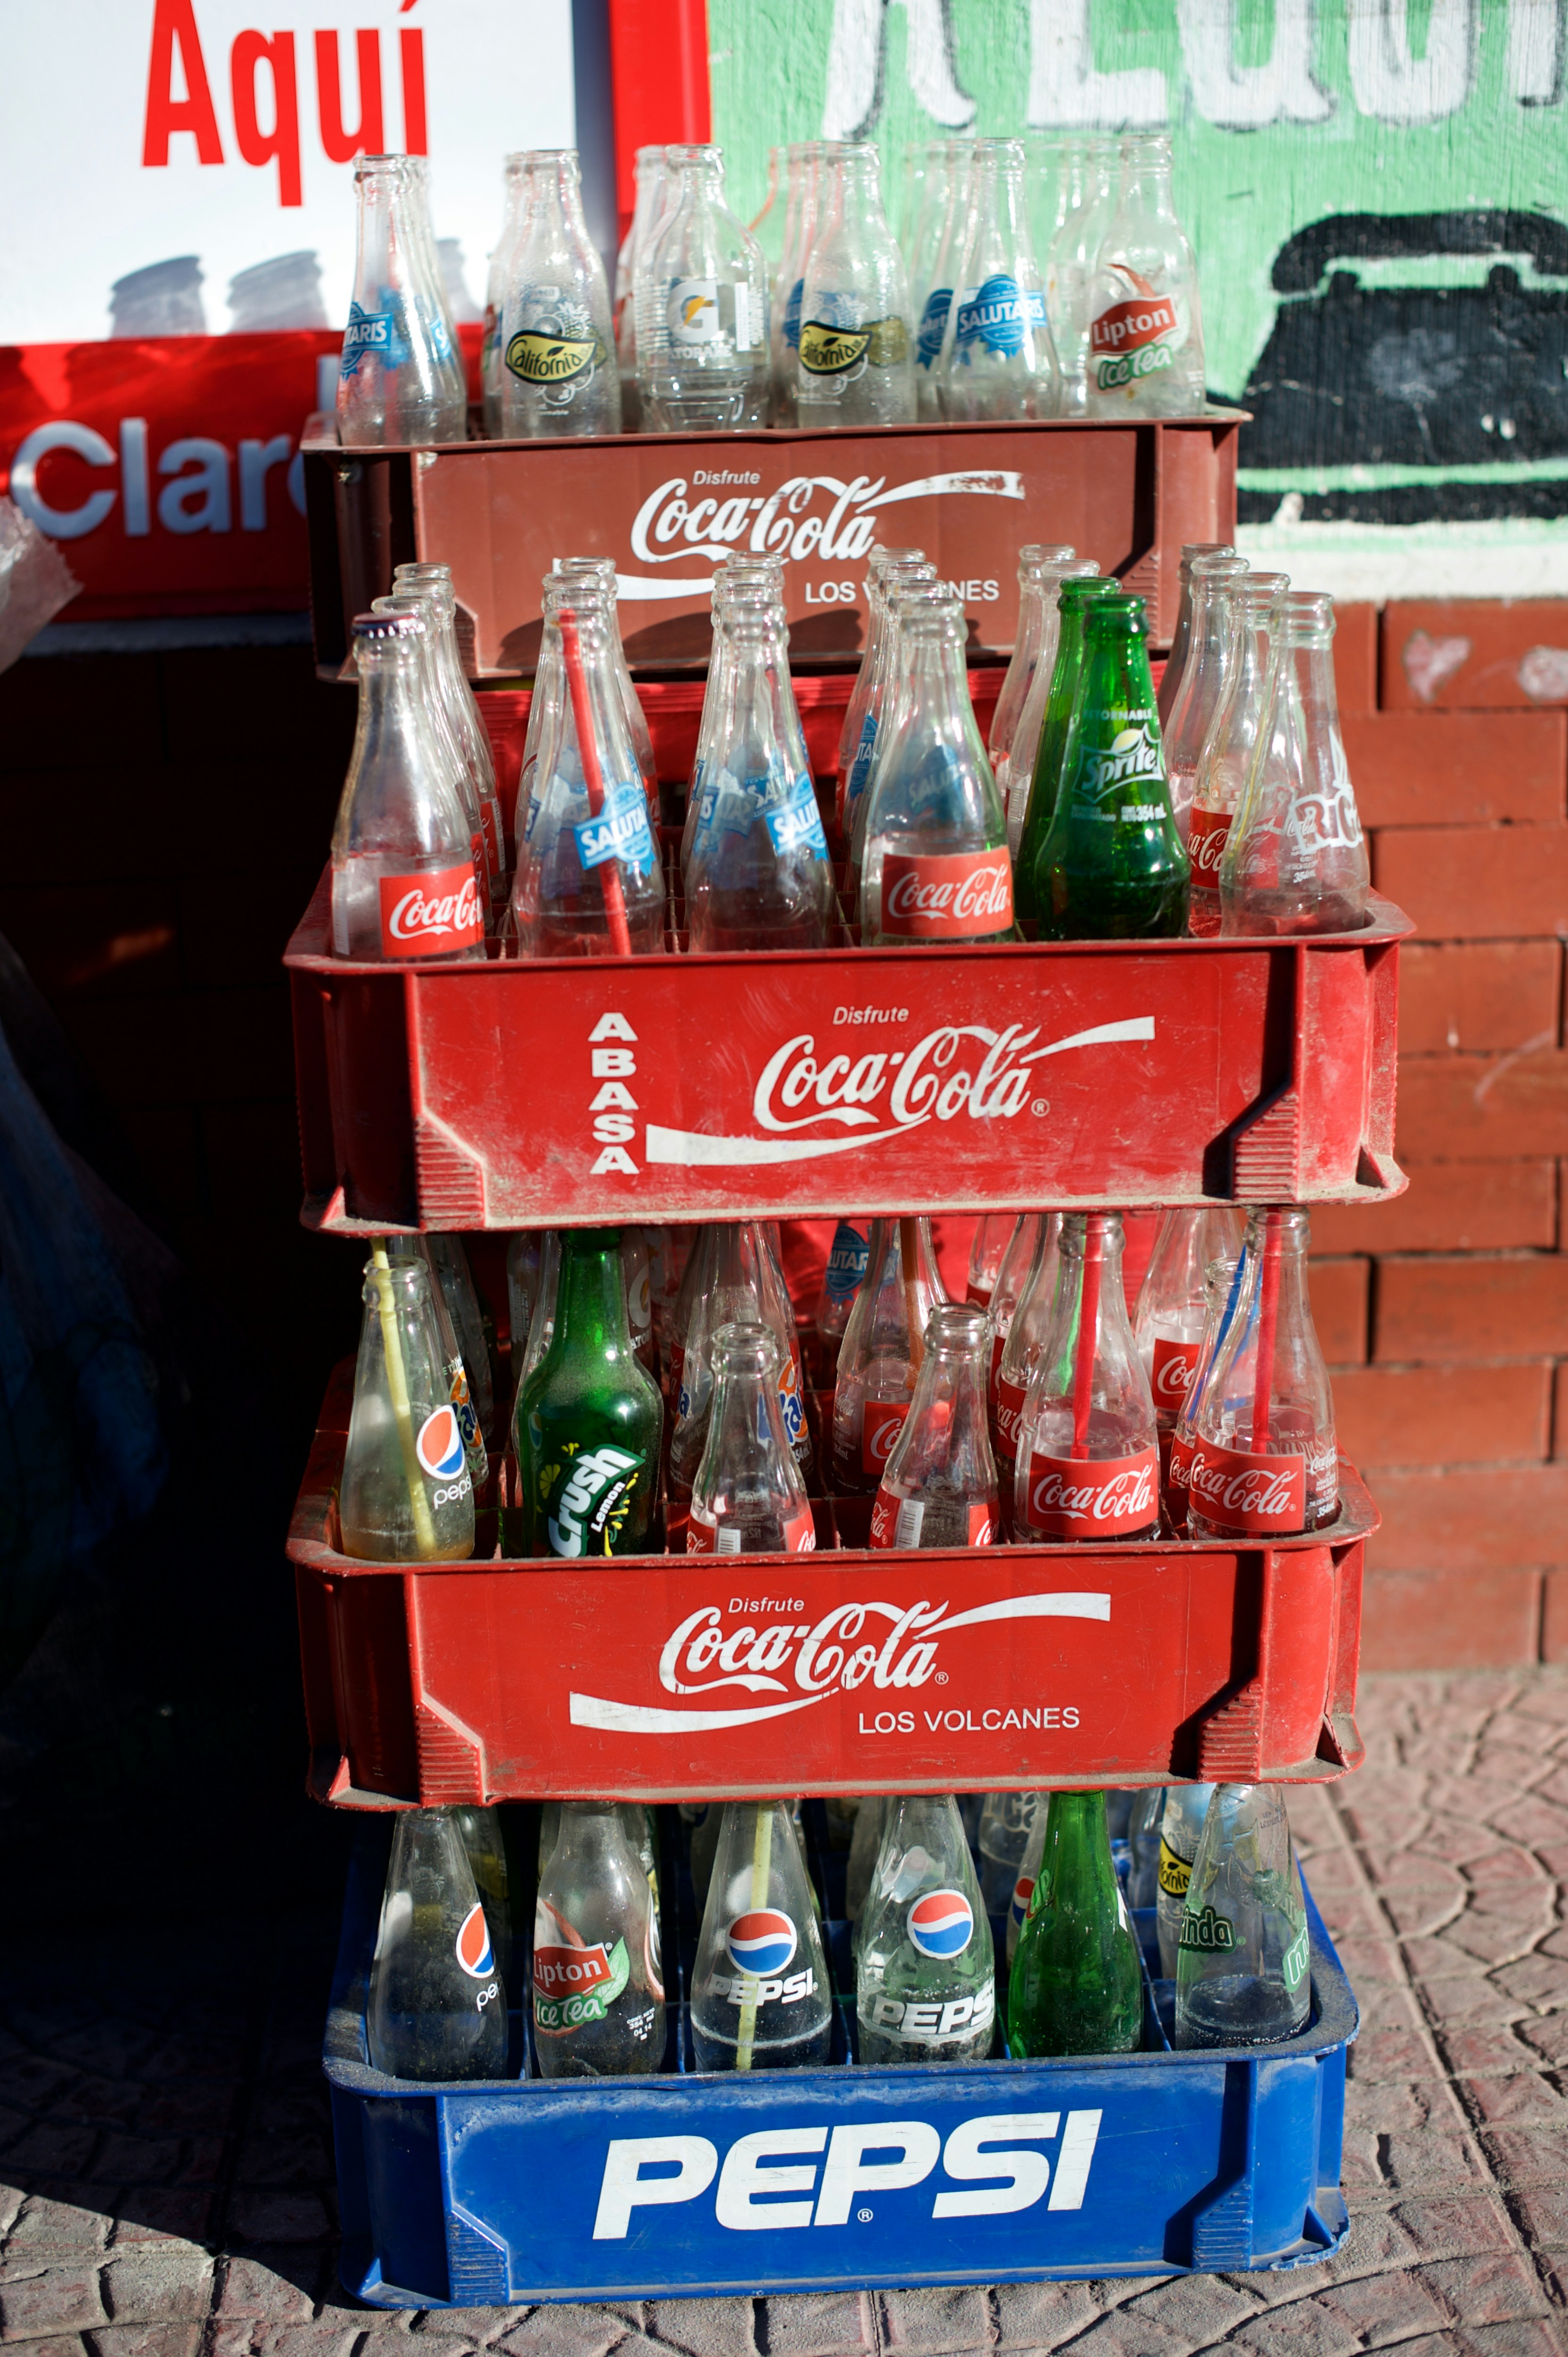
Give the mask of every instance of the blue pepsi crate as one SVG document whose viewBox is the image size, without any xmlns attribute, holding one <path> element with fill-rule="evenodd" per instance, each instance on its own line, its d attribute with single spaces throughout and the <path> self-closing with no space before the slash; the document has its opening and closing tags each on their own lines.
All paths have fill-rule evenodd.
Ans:
<svg viewBox="0 0 1568 2357">
<path fill-rule="evenodd" d="M 856 2060 L 849 1930 L 831 1910 L 842 1898 L 842 1857 L 829 1853 L 819 1804 L 807 1803 L 808 1858 L 821 1896 L 835 2001 L 832 2060 L 820 2070 L 750 2074 L 695 2072 L 685 1996 L 698 1916 L 672 1812 L 661 1812 L 669 2036 L 660 2075 L 599 2082 L 529 2079 L 432 2084 L 393 2080 L 369 2066 L 364 2012 L 392 1824 L 383 1816 L 362 1824 L 353 1857 L 326 2040 L 341 2209 L 343 2285 L 369 2304 L 412 2308 L 1208 2272 L 1296 2267 L 1328 2256 L 1348 2230 L 1339 2181 L 1347 2050 L 1359 2028 L 1356 2001 L 1309 1892 L 1312 2015 L 1299 2038 L 1267 2049 L 1176 2053 L 1170 2045 L 1174 1989 L 1159 1978 L 1152 1915 L 1138 1915 L 1146 1994 L 1144 2051 L 1117 2057 L 863 2069 Z M 510 2069 L 532 2067 L 526 2007 L 513 2008 Z M 514 1925 L 517 1989 L 528 1987 L 525 1923 Z M 1004 1996 L 1004 1922 L 995 1919 L 1000 1999 Z"/>
</svg>

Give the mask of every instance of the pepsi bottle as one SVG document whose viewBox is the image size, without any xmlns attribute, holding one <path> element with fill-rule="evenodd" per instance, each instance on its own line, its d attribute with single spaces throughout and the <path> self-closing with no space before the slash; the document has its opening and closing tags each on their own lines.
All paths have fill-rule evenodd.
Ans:
<svg viewBox="0 0 1568 2357">
<path fill-rule="evenodd" d="M 508 2041 L 507 1998 L 496 1964 L 490 1933 L 455 1812 L 442 1809 L 409 1809 L 397 1818 L 366 2008 L 368 2044 L 371 2067 L 392 2077 L 421 2082 L 504 2077 Z"/>
<path fill-rule="evenodd" d="M 700 1932 L 691 1996 L 691 2024 L 697 2067 L 702 2072 L 809 2067 L 827 2062 L 831 2047 L 832 2003 L 820 1930 L 789 1801 L 725 1803 Z"/>
<path fill-rule="evenodd" d="M 890 1802 L 857 1947 L 856 1998 L 861 2063 L 973 2062 L 989 2058 L 995 2030 L 994 1964 L 992 1933 L 953 1796 L 901 1796 Z"/>
</svg>

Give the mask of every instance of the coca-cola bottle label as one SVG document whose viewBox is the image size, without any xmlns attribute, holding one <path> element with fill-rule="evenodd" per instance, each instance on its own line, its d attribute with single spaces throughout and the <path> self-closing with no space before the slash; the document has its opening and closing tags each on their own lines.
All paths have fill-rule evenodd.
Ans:
<svg viewBox="0 0 1568 2357">
<path fill-rule="evenodd" d="M 1191 1437 L 1177 1432 L 1173 1438 L 1165 1480 L 1167 1506 L 1174 1523 L 1184 1523 L 1187 1514 L 1190 1468 L 1194 1446 Z"/>
<path fill-rule="evenodd" d="M 1193 881 L 1214 890 L 1219 888 L 1220 864 L 1231 821 L 1230 813 L 1195 808 L 1191 813 L 1188 854 Z"/>
<path fill-rule="evenodd" d="M 1189 1512 L 1196 1512 L 1208 1523 L 1241 1535 L 1280 1535 L 1301 1532 L 1305 1525 L 1306 1461 L 1301 1454 L 1262 1455 L 1223 1448 L 1198 1437 L 1194 1444 L 1188 1473 Z"/>
<path fill-rule="evenodd" d="M 1006 931 L 1014 922 L 1012 865 L 1005 845 L 993 850 L 929 855 L 887 851 L 883 863 L 881 931 L 885 935 L 915 940 L 961 940 Z"/>
<path fill-rule="evenodd" d="M 897 1437 L 898 1432 L 909 1411 L 909 1400 L 900 1401 L 866 1400 L 863 1411 L 861 1460 L 863 1473 L 879 1475 L 886 1467 Z"/>
<path fill-rule="evenodd" d="M 1091 359 L 1098 390 L 1110 392 L 1173 366 L 1176 349 L 1187 340 L 1187 303 L 1177 296 L 1136 291 L 1128 298 L 1111 303 L 1095 317 L 1090 330 Z M 1122 269 L 1115 274 L 1130 283 L 1133 274 Z"/>
<path fill-rule="evenodd" d="M 1164 1420 L 1172 1424 L 1184 1405 L 1201 1347 L 1197 1340 L 1190 1342 L 1155 1337 L 1152 1370 L 1152 1387 L 1156 1414 Z"/>
<path fill-rule="evenodd" d="M 1306 1454 L 1306 1499 L 1314 1527 L 1319 1527 L 1335 1517 L 1338 1505 L 1337 1453 L 1334 1433 L 1319 1434 Z"/>
<path fill-rule="evenodd" d="M 1026 1387 L 999 1376 L 996 1384 L 993 1437 L 994 1450 L 998 1458 L 1015 1464 L 1018 1451 L 1022 1412 L 1026 1394 Z"/>
<path fill-rule="evenodd" d="M 919 1547 L 926 1511 L 926 1501 L 917 1497 L 897 1499 L 885 1487 L 880 1488 L 874 1504 L 868 1543 L 873 1549 L 914 1548 Z M 967 1504 L 965 1544 L 971 1546 L 992 1544 L 994 1535 L 992 1508 L 983 1500 Z"/>
<path fill-rule="evenodd" d="M 1154 1446 L 1118 1458 L 1081 1459 L 1033 1454 L 1028 1469 L 1028 1528 L 1048 1538 L 1067 1540 L 1103 1540 L 1129 1536 L 1156 1523 L 1158 1511 L 1158 1451 Z"/>
<path fill-rule="evenodd" d="M 379 880 L 381 951 L 386 959 L 426 958 L 457 953 L 483 942 L 483 926 L 475 866 L 471 859 L 432 874 L 383 875 Z"/>
<path fill-rule="evenodd" d="M 693 1511 L 687 1523 L 686 1553 L 691 1554 L 714 1553 L 720 1555 L 743 1553 L 743 1531 L 738 1524 L 708 1523 Z M 813 1516 L 808 1505 L 785 1522 L 780 1550 L 790 1554 L 816 1551 L 816 1534 Z"/>
</svg>

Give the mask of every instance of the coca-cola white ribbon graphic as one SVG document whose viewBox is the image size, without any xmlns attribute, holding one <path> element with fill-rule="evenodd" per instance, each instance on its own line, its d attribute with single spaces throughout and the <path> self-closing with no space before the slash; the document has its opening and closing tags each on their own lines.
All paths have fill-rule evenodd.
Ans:
<svg viewBox="0 0 1568 2357">
<path fill-rule="evenodd" d="M 746 1726 L 796 1713 L 865 1686 L 871 1692 L 908 1693 L 940 1679 L 939 1639 L 958 1630 L 1047 1618 L 1110 1622 L 1112 1599 L 1106 1591 L 1056 1591 L 1003 1598 L 955 1613 L 925 1598 L 908 1605 L 875 1600 L 838 1602 L 812 1623 L 801 1609 L 768 1623 L 739 1619 L 732 1625 L 716 1603 L 695 1608 L 672 1630 L 658 1659 L 658 1684 L 676 1700 L 667 1706 L 573 1692 L 568 1695 L 571 1724 L 614 1733 L 685 1735 Z M 782 1697 L 745 1706 L 709 1706 L 706 1698 L 736 1688 L 753 1695 Z"/>
<path fill-rule="evenodd" d="M 1196 1441 L 1187 1475 L 1188 1512 L 1199 1514 L 1206 1523 L 1241 1535 L 1279 1535 L 1302 1532 L 1305 1519 L 1305 1460 L 1301 1454 L 1263 1455 L 1222 1448 L 1199 1438 Z"/>
<path fill-rule="evenodd" d="M 470 860 L 435 873 L 380 877 L 379 887 L 382 954 L 387 958 L 425 957 L 464 950 L 484 939 L 475 866 Z"/>
<path fill-rule="evenodd" d="M 1033 1069 L 1043 1060 L 1069 1050 L 1155 1039 L 1155 1017 L 1142 1016 L 1099 1025 L 1040 1045 L 1038 1027 L 943 1024 L 906 1048 L 892 1042 L 856 1053 L 820 1053 L 814 1031 L 790 1037 L 769 1057 L 753 1089 L 752 1114 L 760 1135 L 728 1135 L 673 1129 L 650 1122 L 646 1130 L 645 1160 L 689 1168 L 803 1162 L 855 1151 L 936 1123 L 984 1122 L 1017 1118 L 1034 1096 Z"/>
<path fill-rule="evenodd" d="M 1117 1458 L 1067 1458 L 1032 1452 L 1027 1468 L 1028 1530 L 1053 1540 L 1103 1540 L 1132 1535 L 1158 1522 L 1158 1451 L 1151 1448 Z"/>
</svg>

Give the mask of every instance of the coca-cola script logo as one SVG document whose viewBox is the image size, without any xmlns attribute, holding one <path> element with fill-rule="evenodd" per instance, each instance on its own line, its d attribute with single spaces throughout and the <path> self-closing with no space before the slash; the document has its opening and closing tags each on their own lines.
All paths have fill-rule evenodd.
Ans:
<svg viewBox="0 0 1568 2357">
<path fill-rule="evenodd" d="M 893 936 L 919 940 L 960 940 L 1005 931 L 1013 923 L 1012 863 L 1005 845 L 991 851 L 939 855 L 886 853 L 883 863 L 881 931 Z"/>
<path fill-rule="evenodd" d="M 1010 1462 L 1015 1462 L 1020 1438 L 1021 1418 L 1027 1388 L 999 1375 L 996 1386 L 993 1440 L 995 1454 Z"/>
<path fill-rule="evenodd" d="M 1200 1514 L 1206 1523 L 1240 1534 L 1282 1534 L 1301 1532 L 1305 1519 L 1305 1461 L 1300 1454 L 1268 1456 L 1225 1448 L 1198 1438 L 1195 1443 L 1188 1472 L 1189 1511 Z"/>
<path fill-rule="evenodd" d="M 1022 500 L 1026 496 L 1022 476 L 1015 470 L 950 471 L 890 484 L 886 477 L 790 476 L 773 491 L 748 489 L 761 479 L 752 471 L 722 496 L 691 497 L 691 480 L 686 475 L 664 479 L 647 495 L 631 525 L 632 554 L 643 565 L 664 567 L 682 560 L 718 563 L 736 551 L 795 562 L 861 565 L 875 544 L 883 509 L 917 499 L 980 496 Z M 645 578 L 621 571 L 617 581 L 621 598 L 661 598 L 709 592 L 711 576 Z"/>
<path fill-rule="evenodd" d="M 1154 1347 L 1151 1383 L 1156 1409 L 1178 1415 L 1187 1395 L 1199 1353 L 1199 1343 L 1156 1337 Z"/>
<path fill-rule="evenodd" d="M 1109 1459 L 1070 1459 L 1038 1454 L 1032 1456 L 1027 1470 L 1028 1534 L 1056 1539 L 1114 1538 L 1127 1536 L 1145 1529 L 1158 1519 L 1158 1451 L 1152 1447 L 1129 1456 Z"/>
<path fill-rule="evenodd" d="M 867 1400 L 864 1403 L 862 1423 L 862 1469 L 867 1474 L 880 1474 L 886 1467 L 908 1413 L 910 1401 Z"/>
<path fill-rule="evenodd" d="M 758 1619 L 730 1621 L 715 1603 L 696 1607 L 672 1630 L 657 1658 L 657 1686 L 673 1701 L 647 1703 L 572 1691 L 568 1698 L 571 1724 L 613 1733 L 679 1735 L 738 1727 L 799 1712 L 865 1685 L 879 1691 L 918 1689 L 940 1678 L 938 1640 L 956 1631 L 1044 1619 L 1110 1621 L 1111 1599 L 1107 1592 L 1069 1590 L 999 1598 L 958 1612 L 923 1598 L 907 1605 L 875 1600 L 837 1602 L 813 1622 L 800 1619 L 798 1600 L 779 1599 L 779 1618 L 768 1622 L 754 1604 Z M 747 1705 L 710 1701 L 735 1689 L 768 1699 Z M 995 1640 L 987 1637 L 985 1660 Z"/>
<path fill-rule="evenodd" d="M 418 876 L 382 876 L 379 880 L 382 956 L 388 958 L 424 957 L 458 952 L 482 941 L 483 930 L 475 869 L 471 861 L 432 874 Z"/>
<path fill-rule="evenodd" d="M 1221 859 L 1231 822 L 1230 813 L 1195 809 L 1191 816 L 1188 851 L 1192 877 L 1218 889 Z"/>
</svg>

